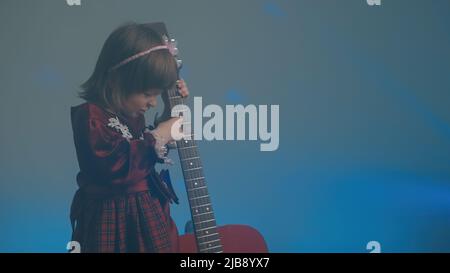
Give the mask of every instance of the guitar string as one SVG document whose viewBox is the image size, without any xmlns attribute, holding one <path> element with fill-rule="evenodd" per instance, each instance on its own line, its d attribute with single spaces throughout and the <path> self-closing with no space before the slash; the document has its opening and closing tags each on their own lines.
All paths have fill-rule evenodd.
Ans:
<svg viewBox="0 0 450 273">
<path fill-rule="evenodd" d="M 207 195 L 198 193 L 200 196 L 196 194 L 200 191 L 196 190 L 195 183 L 198 183 L 197 187 L 201 187 L 206 186 L 204 179 L 196 179 L 202 177 L 201 169 L 195 169 L 190 171 L 186 171 L 186 176 L 189 180 L 190 188 L 194 189 L 192 192 L 187 192 L 190 196 L 190 201 L 196 206 L 204 204 L 198 199 L 192 199 L 194 198 L 202 196 L 206 196 L 206 200 L 205 204 L 208 202 L 209 196 L 206 189 L 205 191 Z M 185 141 L 184 143 L 188 145 L 181 145 L 181 147 L 189 147 L 186 149 L 180 149 L 178 150 L 181 154 L 182 159 L 188 158 L 193 159 L 197 159 L 198 164 L 192 165 L 192 168 L 196 168 L 201 167 L 201 163 L 197 154 L 193 150 L 196 146 L 194 141 Z M 199 244 L 203 244 L 208 243 L 207 247 L 214 247 L 213 245 L 207 242 L 216 240 L 218 235 L 216 231 L 213 231 L 211 236 L 203 238 L 197 238 Z M 174 96 L 170 95 L 172 101 L 175 105 L 180 104 L 184 104 L 183 100 L 180 101 L 179 96 Z M 197 217 L 199 221 L 211 220 L 209 219 L 216 220 L 212 217 L 204 217 L 208 215 L 201 215 Z M 196 162 L 193 160 L 188 161 L 182 160 L 181 163 L 185 169 L 189 169 L 188 168 L 190 164 L 187 162 Z M 209 227 L 209 225 L 201 226 L 196 228 L 200 229 Z M 212 226 L 212 228 L 216 228 L 215 222 Z M 200 184 L 200 180 L 203 180 L 203 184 Z M 213 214 L 210 207 L 211 212 L 209 216 Z M 217 246 L 222 246 L 219 242 Z M 184 140 L 180 140 L 181 144 Z M 194 174 L 190 174 L 191 171 Z M 195 215 L 194 211 L 192 215 Z M 195 179 L 197 180 L 190 180 Z"/>
<path fill-rule="evenodd" d="M 180 140 L 179 143 L 184 143 L 187 145 L 181 145 L 181 147 L 186 149 L 178 149 L 178 152 L 181 153 L 181 158 L 189 158 L 192 160 L 186 161 L 180 161 L 185 170 L 189 168 L 189 162 L 197 162 L 197 164 L 192 163 L 192 168 L 201 168 L 187 171 L 186 172 L 186 178 L 191 180 L 187 182 L 193 190 L 188 192 L 191 203 L 195 206 L 201 206 L 209 203 L 209 210 L 201 211 L 203 210 L 198 210 L 201 207 L 197 207 L 197 213 L 202 215 L 197 216 L 199 221 L 206 224 L 205 226 L 201 225 L 198 229 L 207 228 L 215 229 L 217 227 L 211 204 L 209 193 L 206 189 L 206 182 L 202 170 L 201 162 L 199 158 L 198 150 L 193 149 L 198 148 L 193 139 L 193 135 L 191 133 L 191 140 Z M 184 105 L 184 99 L 178 94 L 178 90 L 174 89 L 169 90 L 169 101 L 173 104 L 172 106 L 180 104 Z M 216 239 L 217 235 L 209 236 L 203 241 L 198 243 L 207 243 L 208 241 L 212 241 Z M 211 226 L 207 224 L 210 222 L 203 222 L 201 221 L 213 220 Z M 195 189 L 199 187 L 204 187 L 202 191 Z M 213 230 L 210 234 L 217 234 L 217 231 Z M 198 198 L 201 196 L 205 196 L 206 197 Z M 201 177 L 204 178 L 197 179 Z M 195 188 L 195 183 L 197 184 Z M 206 213 L 208 214 L 201 214 Z"/>
</svg>

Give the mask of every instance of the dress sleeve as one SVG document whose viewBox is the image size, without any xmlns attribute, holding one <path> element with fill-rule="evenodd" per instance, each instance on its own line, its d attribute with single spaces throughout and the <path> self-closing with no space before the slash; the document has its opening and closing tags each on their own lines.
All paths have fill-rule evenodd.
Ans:
<svg viewBox="0 0 450 273">
<path fill-rule="evenodd" d="M 125 184 L 137 182 L 147 177 L 154 165 L 158 160 L 154 147 L 155 143 L 154 137 L 149 133 L 144 133 L 143 139 L 127 139 L 119 132 L 112 128 L 107 126 L 103 121 L 96 119 L 90 119 L 88 127 L 88 135 L 90 149 L 92 152 L 93 159 L 91 163 L 98 177 L 107 181 L 113 184 Z"/>
</svg>

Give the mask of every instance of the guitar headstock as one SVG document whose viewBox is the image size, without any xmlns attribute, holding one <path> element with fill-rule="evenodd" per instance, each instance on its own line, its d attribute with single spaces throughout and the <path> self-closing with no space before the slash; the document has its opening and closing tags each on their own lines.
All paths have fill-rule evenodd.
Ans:
<svg viewBox="0 0 450 273">
<path fill-rule="evenodd" d="M 156 32 L 161 36 L 171 52 L 175 59 L 177 64 L 178 75 L 177 76 L 179 80 L 179 73 L 182 66 L 182 60 L 178 58 L 178 53 L 179 53 L 175 39 L 171 39 L 169 34 L 164 23 L 162 22 L 156 22 L 152 23 L 143 24 L 152 29 Z M 163 93 L 168 96 L 168 106 L 171 110 L 175 105 L 184 104 L 184 100 L 179 94 L 179 89 L 175 86 L 167 90 L 168 91 Z"/>
<path fill-rule="evenodd" d="M 162 22 L 153 22 L 155 23 L 150 23 L 144 24 L 152 29 L 162 36 L 162 37 L 164 41 L 169 47 L 171 52 L 175 59 L 177 64 L 178 70 L 180 70 L 182 66 L 182 60 L 178 58 L 178 55 L 179 51 L 177 47 L 177 41 L 169 36 L 167 29 L 164 23 Z"/>
</svg>

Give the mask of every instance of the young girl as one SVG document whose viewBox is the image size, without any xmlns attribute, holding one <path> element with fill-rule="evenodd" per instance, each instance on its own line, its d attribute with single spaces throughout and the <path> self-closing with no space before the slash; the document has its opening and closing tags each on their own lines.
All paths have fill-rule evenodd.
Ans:
<svg viewBox="0 0 450 273">
<path fill-rule="evenodd" d="M 172 188 L 166 184 L 156 172 L 154 167 L 157 162 L 163 162 L 167 153 L 166 144 L 172 141 L 171 132 L 172 124 L 178 119 L 169 117 L 167 90 L 177 84 L 181 96 L 188 96 L 188 90 L 183 80 L 177 81 L 177 67 L 171 46 L 165 42 L 159 34 L 145 25 L 132 23 L 118 28 L 110 34 L 102 49 L 93 74 L 82 86 L 83 91 L 79 95 L 87 102 L 71 108 L 71 118 L 75 144 L 80 170 L 77 176 L 78 189 L 73 200 L 71 211 L 71 220 L 73 229 L 72 240 L 80 243 L 81 252 L 177 252 L 178 231 L 170 215 L 169 204 L 177 200 Z M 144 112 L 156 105 L 157 95 L 162 95 L 166 107 L 163 116 L 158 120 L 156 129 L 151 130 L 145 127 Z"/>
</svg>

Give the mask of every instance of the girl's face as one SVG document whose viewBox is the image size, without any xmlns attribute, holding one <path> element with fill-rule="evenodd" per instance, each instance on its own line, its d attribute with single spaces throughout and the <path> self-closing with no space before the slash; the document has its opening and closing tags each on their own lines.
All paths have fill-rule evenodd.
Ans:
<svg viewBox="0 0 450 273">
<path fill-rule="evenodd" d="M 161 89 L 149 89 L 142 93 L 138 93 L 130 95 L 124 102 L 124 110 L 126 114 L 132 117 L 136 117 L 140 114 L 142 115 L 151 107 L 155 107 L 157 104 L 157 96 L 161 94 Z"/>
</svg>

